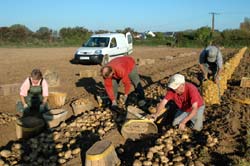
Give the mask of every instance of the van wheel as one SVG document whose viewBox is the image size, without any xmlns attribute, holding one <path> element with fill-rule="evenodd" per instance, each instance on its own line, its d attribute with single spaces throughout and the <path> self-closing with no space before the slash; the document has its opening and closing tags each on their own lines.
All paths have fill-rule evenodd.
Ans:
<svg viewBox="0 0 250 166">
<path fill-rule="evenodd" d="M 102 63 L 102 66 L 106 65 L 109 61 L 109 55 L 104 55 Z"/>
</svg>

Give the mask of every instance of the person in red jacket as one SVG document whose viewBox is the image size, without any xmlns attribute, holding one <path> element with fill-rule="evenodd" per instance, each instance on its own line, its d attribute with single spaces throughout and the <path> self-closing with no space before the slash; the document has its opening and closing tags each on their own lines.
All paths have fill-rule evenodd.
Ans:
<svg viewBox="0 0 250 166">
<path fill-rule="evenodd" d="M 118 87 L 120 80 L 124 85 L 125 93 L 124 98 L 125 104 L 131 88 L 131 83 L 132 83 L 138 96 L 138 104 L 139 106 L 143 106 L 146 104 L 144 91 L 140 82 L 140 78 L 138 73 L 137 71 L 137 67 L 135 61 L 132 57 L 126 56 L 122 56 L 124 57 L 119 57 L 112 60 L 103 67 L 101 69 L 101 75 L 103 76 L 104 80 L 104 85 L 107 93 L 112 103 L 112 107 L 117 105 L 117 101 Z"/>
<path fill-rule="evenodd" d="M 168 85 L 169 88 L 163 100 L 158 104 L 156 113 L 153 114 L 149 116 L 156 120 L 160 113 L 164 108 L 168 102 L 169 101 L 171 100 L 175 102 L 175 103 L 178 107 L 173 122 L 173 126 L 178 125 L 181 130 L 185 129 L 187 122 L 190 121 L 193 129 L 200 131 L 203 127 L 203 115 L 205 107 L 204 102 L 198 90 L 192 83 L 186 82 L 185 83 L 185 78 L 183 75 L 179 74 L 174 74 L 170 79 Z"/>
</svg>

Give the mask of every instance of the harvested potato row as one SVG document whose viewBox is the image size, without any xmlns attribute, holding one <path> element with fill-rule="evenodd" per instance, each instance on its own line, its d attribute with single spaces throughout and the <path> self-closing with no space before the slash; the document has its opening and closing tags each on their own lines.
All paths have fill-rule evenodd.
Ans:
<svg viewBox="0 0 250 166">
<path fill-rule="evenodd" d="M 248 47 L 244 47 L 236 54 L 224 64 L 224 70 L 222 71 L 219 83 L 220 84 L 220 88 L 218 88 L 216 84 L 212 81 L 209 80 L 204 82 L 202 86 L 203 92 L 203 97 L 205 101 L 206 105 L 220 104 L 220 96 L 224 94 L 224 92 L 227 88 L 227 80 L 229 80 L 234 72 L 236 68 L 239 64 L 247 48 Z"/>
</svg>

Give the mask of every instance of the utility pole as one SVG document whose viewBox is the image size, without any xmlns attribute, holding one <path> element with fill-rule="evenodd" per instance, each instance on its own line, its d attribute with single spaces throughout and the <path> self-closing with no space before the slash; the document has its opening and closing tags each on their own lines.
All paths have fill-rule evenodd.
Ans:
<svg viewBox="0 0 250 166">
<path fill-rule="evenodd" d="M 214 32 L 214 17 L 215 15 L 219 15 L 219 13 L 212 12 L 208 13 L 212 15 L 212 32 Z"/>
</svg>

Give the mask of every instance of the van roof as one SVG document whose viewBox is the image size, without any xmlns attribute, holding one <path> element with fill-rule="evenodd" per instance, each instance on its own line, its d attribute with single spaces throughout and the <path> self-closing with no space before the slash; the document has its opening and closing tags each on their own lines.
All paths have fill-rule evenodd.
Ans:
<svg viewBox="0 0 250 166">
<path fill-rule="evenodd" d="M 120 36 L 124 36 L 124 34 L 120 33 L 106 33 L 102 34 L 95 34 L 90 37 L 107 37 Z"/>
</svg>

